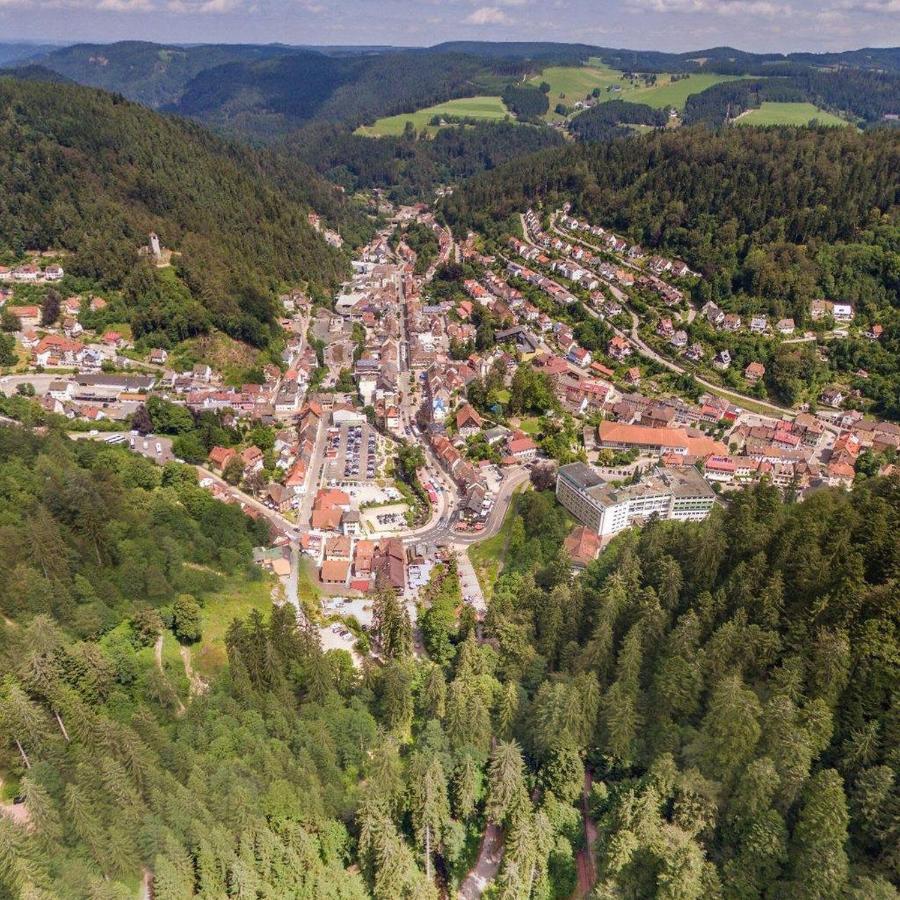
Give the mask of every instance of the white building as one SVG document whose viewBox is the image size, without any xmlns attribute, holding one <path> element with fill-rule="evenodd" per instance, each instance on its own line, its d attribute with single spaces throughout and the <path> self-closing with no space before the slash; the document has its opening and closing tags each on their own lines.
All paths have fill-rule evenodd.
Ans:
<svg viewBox="0 0 900 900">
<path fill-rule="evenodd" d="M 609 537 L 632 525 L 642 523 L 655 514 L 659 519 L 682 521 L 701 521 L 707 517 L 715 501 L 715 495 L 709 485 L 695 469 L 656 469 L 637 484 L 616 486 L 604 481 L 592 467 L 580 462 L 559 467 L 556 494 L 561 504 L 581 522 L 603 537 Z"/>
</svg>

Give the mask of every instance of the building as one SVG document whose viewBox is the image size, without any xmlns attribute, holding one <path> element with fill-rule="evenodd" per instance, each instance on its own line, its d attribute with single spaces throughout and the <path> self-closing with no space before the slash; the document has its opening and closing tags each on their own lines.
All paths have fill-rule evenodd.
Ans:
<svg viewBox="0 0 900 900">
<path fill-rule="evenodd" d="M 707 517 L 715 501 L 715 494 L 700 474 L 692 467 L 681 469 L 656 469 L 641 481 L 635 484 L 616 486 L 603 480 L 594 468 L 579 462 L 560 467 L 557 477 L 556 495 L 561 504 L 583 524 L 602 537 L 609 537 L 632 525 L 639 524 L 654 516 L 664 520 L 687 521 L 701 521 Z"/>
<path fill-rule="evenodd" d="M 668 452 L 699 457 L 704 457 L 711 454 L 726 455 L 728 449 L 722 443 L 713 439 L 697 430 L 607 421 L 602 421 L 598 427 L 598 446 L 605 449 L 618 450 L 638 449 L 643 452 L 662 455 Z"/>
<path fill-rule="evenodd" d="M 563 545 L 563 549 L 570 559 L 574 568 L 584 568 L 597 557 L 601 546 L 601 542 L 598 534 L 586 526 L 580 525 L 574 528 L 566 538 Z"/>
</svg>

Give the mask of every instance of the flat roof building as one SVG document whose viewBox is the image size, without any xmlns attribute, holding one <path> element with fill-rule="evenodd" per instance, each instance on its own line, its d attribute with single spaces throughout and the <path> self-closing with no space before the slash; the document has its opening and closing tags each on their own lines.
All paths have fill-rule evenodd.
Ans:
<svg viewBox="0 0 900 900">
<path fill-rule="evenodd" d="M 654 515 L 663 520 L 688 521 L 701 521 L 707 517 L 715 501 L 715 494 L 699 472 L 691 467 L 683 469 L 655 469 L 636 484 L 617 485 L 607 482 L 589 465 L 579 462 L 562 466 L 558 471 L 556 493 L 559 502 L 582 523 L 603 537 L 611 536 L 632 525 L 642 523 Z"/>
</svg>

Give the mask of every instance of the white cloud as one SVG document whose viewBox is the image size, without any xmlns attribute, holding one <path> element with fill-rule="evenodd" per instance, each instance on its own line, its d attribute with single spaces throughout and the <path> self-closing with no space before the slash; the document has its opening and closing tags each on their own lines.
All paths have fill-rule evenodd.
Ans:
<svg viewBox="0 0 900 900">
<path fill-rule="evenodd" d="M 169 11 L 180 14 L 218 14 L 230 12 L 240 5 L 240 0 L 168 0 L 166 7 Z"/>
<path fill-rule="evenodd" d="M 769 18 L 793 16 L 794 10 L 791 4 L 769 0 L 635 0 L 635 5 L 643 9 L 659 13 L 701 13 L 707 15 L 716 15 L 724 17 L 747 15 L 754 15 Z"/>
<path fill-rule="evenodd" d="M 477 25 L 485 25 L 508 24 L 510 20 L 506 13 L 498 7 L 494 6 L 485 6 L 477 9 L 467 16 L 463 21 L 468 24 Z"/>
</svg>

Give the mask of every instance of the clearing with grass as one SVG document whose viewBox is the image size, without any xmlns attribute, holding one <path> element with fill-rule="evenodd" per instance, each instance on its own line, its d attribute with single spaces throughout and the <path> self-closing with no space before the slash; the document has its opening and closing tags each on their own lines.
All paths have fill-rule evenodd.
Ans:
<svg viewBox="0 0 900 900">
<path fill-rule="evenodd" d="M 841 127 L 848 126 L 849 122 L 808 102 L 784 102 L 764 101 L 759 108 L 748 110 L 735 118 L 735 124 L 756 126 L 785 125 L 807 126 L 814 120 L 820 125 Z"/>
<path fill-rule="evenodd" d="M 514 117 L 499 96 L 478 96 L 467 98 L 461 98 L 430 106 L 412 113 L 406 113 L 378 119 L 372 126 L 362 126 L 357 129 L 357 134 L 376 137 L 402 135 L 407 122 L 412 122 L 415 129 L 420 132 L 424 129 L 430 136 L 437 132 L 438 127 L 430 124 L 434 116 L 456 117 L 492 121 L 497 121 Z"/>
<path fill-rule="evenodd" d="M 735 80 L 740 76 L 721 75 L 713 73 L 695 74 L 676 80 L 671 75 L 659 74 L 654 84 L 646 84 L 640 77 L 629 79 L 621 72 L 592 59 L 589 65 L 580 67 L 566 66 L 547 67 L 542 73 L 531 78 L 530 83 L 538 85 L 544 82 L 550 85 L 550 108 L 545 117 L 548 121 L 562 121 L 563 117 L 555 112 L 556 105 L 561 104 L 571 109 L 577 101 L 582 101 L 596 89 L 600 91 L 598 102 L 620 99 L 647 104 L 655 108 L 675 107 L 681 111 L 688 96 L 698 93 L 720 82 Z"/>
</svg>

